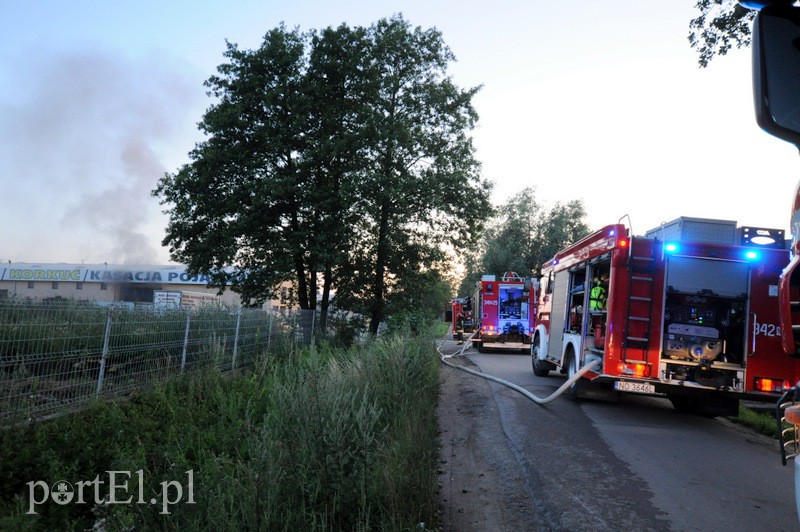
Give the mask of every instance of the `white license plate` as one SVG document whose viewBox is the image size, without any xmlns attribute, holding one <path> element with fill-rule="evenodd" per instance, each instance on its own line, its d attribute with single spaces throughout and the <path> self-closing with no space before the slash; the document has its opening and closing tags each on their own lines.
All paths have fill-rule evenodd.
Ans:
<svg viewBox="0 0 800 532">
<path fill-rule="evenodd" d="M 614 386 L 616 390 L 620 391 L 637 393 L 650 394 L 655 394 L 655 386 L 647 383 L 634 382 L 622 381 L 616 381 Z"/>
</svg>

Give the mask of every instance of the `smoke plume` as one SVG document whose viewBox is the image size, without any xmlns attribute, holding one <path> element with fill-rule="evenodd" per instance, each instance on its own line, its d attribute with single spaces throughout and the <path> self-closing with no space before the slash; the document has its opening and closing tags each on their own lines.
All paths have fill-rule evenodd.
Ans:
<svg viewBox="0 0 800 532">
<path fill-rule="evenodd" d="M 158 179 L 177 162 L 166 160 L 178 152 L 182 157 L 192 146 L 175 141 L 180 135 L 188 139 L 195 128 L 193 117 L 203 89 L 161 58 L 137 61 L 96 50 L 43 57 L 29 56 L 15 74 L 18 85 L 13 101 L 0 102 L 0 156 L 6 163 L 5 194 L 0 195 L 0 206 L 7 227 L 13 227 L 2 243 L 0 258 L 18 261 L 140 263 L 166 262 L 166 254 L 160 244 L 165 223 L 156 199 L 149 196 Z"/>
</svg>

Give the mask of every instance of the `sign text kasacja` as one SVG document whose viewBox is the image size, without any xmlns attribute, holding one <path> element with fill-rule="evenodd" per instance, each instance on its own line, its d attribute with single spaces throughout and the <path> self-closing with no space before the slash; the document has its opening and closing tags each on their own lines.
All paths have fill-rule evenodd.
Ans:
<svg viewBox="0 0 800 532">
<path fill-rule="evenodd" d="M 168 272 L 165 280 L 162 272 L 154 271 L 127 271 L 89 270 L 89 280 L 100 282 L 164 282 L 170 283 L 183 282 L 190 282 L 207 284 L 210 280 L 208 275 L 191 276 L 185 272 Z"/>
<path fill-rule="evenodd" d="M 0 280 L 45 281 L 129 283 L 171 283 L 200 284 L 205 285 L 210 282 L 210 277 L 206 275 L 197 275 L 193 276 L 184 271 L 170 270 L 123 270 L 80 268 L 61 269 L 17 268 L 10 267 L 0 273 Z"/>
</svg>

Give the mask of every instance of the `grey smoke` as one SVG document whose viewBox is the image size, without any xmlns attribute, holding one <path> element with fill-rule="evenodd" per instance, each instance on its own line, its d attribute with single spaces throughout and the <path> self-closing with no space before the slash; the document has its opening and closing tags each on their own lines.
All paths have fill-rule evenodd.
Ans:
<svg viewBox="0 0 800 532">
<path fill-rule="evenodd" d="M 85 51 L 24 58 L 14 76 L 16 91 L 12 101 L 0 101 L 0 158 L 6 162 L 2 180 L 7 193 L 0 195 L 0 207 L 6 222 L 16 228 L 13 241 L 6 233 L 4 253 L 19 261 L 105 262 L 151 264 L 166 257 L 159 244 L 164 232 L 158 203 L 150 194 L 158 179 L 177 162 L 166 160 L 178 150 L 184 156 L 189 150 L 203 92 L 200 81 L 190 79 L 185 70 L 157 56 L 139 61 L 103 50 Z M 185 145 L 177 141 L 186 136 Z"/>
</svg>

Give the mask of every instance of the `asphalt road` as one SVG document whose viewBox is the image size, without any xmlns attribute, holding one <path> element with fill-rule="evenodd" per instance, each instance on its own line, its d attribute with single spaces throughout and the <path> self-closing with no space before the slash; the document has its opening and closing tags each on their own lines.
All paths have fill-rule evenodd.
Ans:
<svg viewBox="0 0 800 532">
<path fill-rule="evenodd" d="M 783 467 L 776 442 L 725 421 L 677 413 L 667 400 L 628 394 L 615 403 L 586 401 L 578 403 L 564 397 L 541 407 L 514 391 L 494 382 L 484 381 L 475 386 L 488 386 L 496 406 L 505 443 L 510 452 L 536 524 L 540 530 L 640 530 L 759 531 L 800 530 L 795 505 L 793 464 Z M 521 354 L 480 354 L 470 349 L 465 356 L 481 370 L 514 383 L 541 397 L 547 397 L 565 381 L 555 371 L 547 378 L 533 376 L 529 356 Z"/>
</svg>

